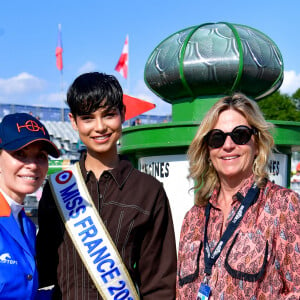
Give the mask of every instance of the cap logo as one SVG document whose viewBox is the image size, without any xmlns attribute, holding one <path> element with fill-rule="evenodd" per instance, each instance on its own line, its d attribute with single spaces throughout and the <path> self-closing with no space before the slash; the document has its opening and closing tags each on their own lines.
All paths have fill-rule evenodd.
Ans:
<svg viewBox="0 0 300 300">
<path fill-rule="evenodd" d="M 39 127 L 37 123 L 36 122 L 32 120 L 27 120 L 29 121 L 26 121 L 25 125 L 19 125 L 17 122 L 16 126 L 17 125 L 18 132 L 21 132 L 21 129 L 24 128 L 28 129 L 28 130 L 33 132 L 37 132 L 41 130 L 45 136 L 45 130 L 43 126 Z"/>
</svg>

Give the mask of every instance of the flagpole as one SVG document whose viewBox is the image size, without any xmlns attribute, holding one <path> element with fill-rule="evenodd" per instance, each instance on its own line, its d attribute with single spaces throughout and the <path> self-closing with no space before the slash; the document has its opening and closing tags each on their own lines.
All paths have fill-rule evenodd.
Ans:
<svg viewBox="0 0 300 300">
<path fill-rule="evenodd" d="M 127 39 L 128 45 L 127 43 L 128 48 L 127 61 L 127 92 L 130 96 L 130 83 L 129 85 L 130 81 L 129 68 L 129 37 L 127 33 Z"/>
<path fill-rule="evenodd" d="M 58 37 L 56 49 L 56 54 L 55 52 L 56 58 L 56 65 L 58 69 L 60 72 L 60 80 L 61 80 L 60 84 L 61 96 L 62 97 L 61 102 L 62 107 L 61 108 L 61 120 L 64 121 L 64 110 L 63 87 L 63 66 L 62 53 L 63 51 L 61 33 L 61 24 L 58 24 Z"/>
<path fill-rule="evenodd" d="M 62 102 L 61 113 L 61 118 L 64 123 L 64 94 L 63 79 L 63 72 L 61 69 L 61 77 L 60 75 L 61 79 L 61 94 L 62 100 L 61 98 Z"/>
</svg>

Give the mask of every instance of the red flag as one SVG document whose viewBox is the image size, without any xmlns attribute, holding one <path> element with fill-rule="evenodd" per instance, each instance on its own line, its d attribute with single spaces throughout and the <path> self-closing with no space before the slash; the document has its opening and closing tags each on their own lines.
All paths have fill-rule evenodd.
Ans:
<svg viewBox="0 0 300 300">
<path fill-rule="evenodd" d="M 60 72 L 63 68 L 62 54 L 63 50 L 62 46 L 61 31 L 61 24 L 59 24 L 58 27 L 58 38 L 56 50 L 55 54 L 56 56 L 56 65 L 59 71 L 60 69 Z"/>
<path fill-rule="evenodd" d="M 152 103 L 133 97 L 125 94 L 123 94 L 123 102 L 126 107 L 125 116 L 125 121 L 135 117 L 148 111 L 156 107 L 156 105 Z"/>
<path fill-rule="evenodd" d="M 118 62 L 115 68 L 115 70 L 121 74 L 125 79 L 127 79 L 128 71 L 128 34 L 126 37 L 125 44 L 124 44 L 122 52 Z"/>
</svg>

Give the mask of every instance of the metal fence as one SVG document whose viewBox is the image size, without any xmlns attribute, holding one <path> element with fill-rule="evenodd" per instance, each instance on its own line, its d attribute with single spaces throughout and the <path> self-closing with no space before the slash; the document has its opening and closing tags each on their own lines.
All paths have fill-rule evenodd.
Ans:
<svg viewBox="0 0 300 300">
<path fill-rule="evenodd" d="M 33 115 L 41 120 L 52 121 L 61 121 L 68 122 L 69 120 L 68 115 L 70 111 L 69 108 L 48 107 L 38 106 L 25 105 L 9 104 L 0 103 L 0 120 L 7 114 L 20 112 L 29 113 Z M 171 122 L 171 115 L 159 115 L 143 114 L 138 116 L 142 123 L 143 124 L 153 124 L 167 122 Z M 124 124 L 124 126 L 131 126 L 133 121 L 137 118 L 130 119 L 132 120 L 127 120 Z"/>
</svg>

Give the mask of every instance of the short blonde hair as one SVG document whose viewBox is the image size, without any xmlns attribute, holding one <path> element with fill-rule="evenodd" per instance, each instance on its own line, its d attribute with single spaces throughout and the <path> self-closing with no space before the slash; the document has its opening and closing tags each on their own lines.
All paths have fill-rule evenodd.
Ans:
<svg viewBox="0 0 300 300">
<path fill-rule="evenodd" d="M 239 92 L 231 96 L 227 96 L 222 98 L 215 103 L 207 113 L 202 121 L 194 138 L 187 152 L 189 161 L 189 177 L 194 179 L 196 192 L 195 199 L 195 204 L 200 205 L 206 205 L 213 190 L 219 183 L 219 178 L 213 166 L 209 161 L 209 152 L 208 147 L 205 141 L 205 137 L 209 131 L 213 129 L 221 112 L 230 109 L 232 109 L 238 112 L 244 116 L 251 127 L 255 127 L 258 131 L 258 133 L 255 137 L 255 141 L 257 145 L 258 153 L 253 162 L 253 172 L 256 184 L 260 187 L 264 186 L 267 178 L 268 178 L 268 161 L 274 146 L 274 140 L 271 133 L 271 129 L 273 129 L 273 125 L 265 120 L 259 107 L 255 101 L 248 98 Z"/>
</svg>

